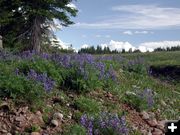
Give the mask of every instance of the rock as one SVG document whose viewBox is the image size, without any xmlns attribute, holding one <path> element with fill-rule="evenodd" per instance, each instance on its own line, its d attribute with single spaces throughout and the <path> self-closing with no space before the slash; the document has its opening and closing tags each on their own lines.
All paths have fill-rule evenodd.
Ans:
<svg viewBox="0 0 180 135">
<path fill-rule="evenodd" d="M 132 126 L 132 129 L 136 131 L 137 129 L 138 131 L 138 127 L 136 126 Z"/>
<path fill-rule="evenodd" d="M 4 130 L 0 130 L 1 132 L 6 133 L 9 131 L 2 129 Z"/>
<path fill-rule="evenodd" d="M 159 129 L 161 129 L 163 132 L 165 129 L 165 121 L 159 121 L 156 127 Z"/>
<path fill-rule="evenodd" d="M 13 135 L 11 133 L 7 133 L 7 135 Z"/>
<path fill-rule="evenodd" d="M 25 119 L 21 114 L 20 116 L 15 118 L 16 121 L 21 122 L 25 120 Z"/>
<path fill-rule="evenodd" d="M 149 114 L 147 112 L 143 111 L 143 113 L 142 111 L 140 115 L 142 116 L 142 119 L 146 120 L 150 119 Z"/>
<path fill-rule="evenodd" d="M 0 112 L 0 116 L 3 116 L 4 113 L 2 112 Z"/>
<path fill-rule="evenodd" d="M 39 111 L 38 111 L 35 113 L 39 116 L 42 116 L 42 113 Z"/>
<path fill-rule="evenodd" d="M 141 135 L 147 135 L 147 131 L 143 129 L 144 130 L 139 131 L 143 134 Z"/>
<path fill-rule="evenodd" d="M 6 130 L 7 128 L 5 124 L 1 127 Z"/>
<path fill-rule="evenodd" d="M 126 94 L 128 96 L 132 95 L 136 96 L 136 93 L 130 91 L 126 91 L 125 95 Z"/>
<path fill-rule="evenodd" d="M 158 123 L 157 123 L 156 119 L 151 120 L 147 121 L 150 126 L 153 127 L 157 126 Z"/>
<path fill-rule="evenodd" d="M 103 99 L 100 98 L 100 102 L 104 103 L 102 102 L 104 102 Z"/>
<path fill-rule="evenodd" d="M 72 116 L 69 115 L 68 117 L 67 115 L 68 119 L 72 119 Z"/>
<path fill-rule="evenodd" d="M 107 94 L 107 97 L 112 98 L 113 96 L 109 91 Z"/>
<path fill-rule="evenodd" d="M 57 120 L 51 120 L 51 123 L 52 125 L 57 127 L 59 124 Z"/>
<path fill-rule="evenodd" d="M 22 111 L 24 113 L 26 113 L 28 110 L 28 106 L 27 106 L 23 108 Z"/>
<path fill-rule="evenodd" d="M 71 105 L 68 103 L 65 105 L 68 107 Z"/>
<path fill-rule="evenodd" d="M 67 95 L 71 98 L 74 98 L 73 94 L 71 94 Z"/>
<path fill-rule="evenodd" d="M 160 100 L 160 104 L 164 107 L 168 106 L 167 105 L 164 100 Z"/>
<path fill-rule="evenodd" d="M 28 118 L 30 123 L 32 124 L 41 126 L 44 125 L 44 120 L 43 122 L 42 114 L 38 112 L 35 114 L 31 114 Z"/>
<path fill-rule="evenodd" d="M 152 135 L 162 135 L 164 133 L 159 129 L 155 128 L 153 132 L 152 131 Z"/>
<path fill-rule="evenodd" d="M 54 113 L 53 118 L 54 118 L 57 119 L 55 118 L 62 120 L 63 118 L 63 114 L 62 114 L 58 112 L 56 113 Z"/>
<path fill-rule="evenodd" d="M 32 132 L 31 135 L 40 135 L 40 133 L 38 132 Z"/>
<path fill-rule="evenodd" d="M 149 112 L 149 115 L 150 119 L 155 119 L 155 115 L 156 117 L 155 113 L 151 112 Z"/>
<path fill-rule="evenodd" d="M 10 110 L 10 108 L 7 102 L 4 102 L 0 104 L 0 109 L 4 110 L 7 111 L 5 110 Z"/>
<path fill-rule="evenodd" d="M 146 134 L 148 135 L 152 135 L 152 133 L 150 131 Z"/>
</svg>

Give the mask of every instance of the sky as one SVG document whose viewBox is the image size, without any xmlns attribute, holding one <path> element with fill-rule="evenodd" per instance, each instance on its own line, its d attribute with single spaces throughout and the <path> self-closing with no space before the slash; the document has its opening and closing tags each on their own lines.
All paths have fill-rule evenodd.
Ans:
<svg viewBox="0 0 180 135">
<path fill-rule="evenodd" d="M 76 50 L 84 47 L 101 45 L 102 47 L 109 46 L 111 50 L 115 49 L 120 50 L 123 48 L 127 50 L 130 48 L 135 49 L 135 48 L 139 49 L 144 52 L 148 50 L 151 51 L 155 48 L 160 47 L 175 46 L 180 45 L 180 0 L 78 0 L 71 3 L 72 8 L 77 8 L 79 11 L 77 17 L 71 18 L 75 24 L 68 27 L 64 27 L 60 30 L 56 31 L 56 34 L 60 42 L 65 46 L 71 43 Z"/>
</svg>

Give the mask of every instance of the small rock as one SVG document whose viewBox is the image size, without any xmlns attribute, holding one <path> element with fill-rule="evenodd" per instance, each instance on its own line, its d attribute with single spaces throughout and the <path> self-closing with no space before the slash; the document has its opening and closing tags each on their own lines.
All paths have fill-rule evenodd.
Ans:
<svg viewBox="0 0 180 135">
<path fill-rule="evenodd" d="M 174 105 L 174 102 L 172 101 L 168 102 L 171 104 L 169 105 Z"/>
<path fill-rule="evenodd" d="M 68 115 L 68 119 L 72 119 L 72 116 L 70 115 Z"/>
<path fill-rule="evenodd" d="M 73 94 L 71 94 L 67 95 L 71 98 L 74 98 Z"/>
<path fill-rule="evenodd" d="M 155 113 L 151 112 L 149 112 L 149 115 L 150 119 L 155 119 L 155 115 L 156 117 Z"/>
<path fill-rule="evenodd" d="M 153 135 L 162 135 L 164 133 L 159 129 L 155 128 L 152 134 Z"/>
<path fill-rule="evenodd" d="M 141 130 L 141 132 L 143 135 L 147 135 L 147 131 L 145 130 Z"/>
<path fill-rule="evenodd" d="M 11 133 L 7 133 L 7 135 L 13 135 Z"/>
<path fill-rule="evenodd" d="M 161 100 L 160 102 L 163 107 L 167 106 L 167 105 L 164 100 Z"/>
<path fill-rule="evenodd" d="M 100 102 L 104 102 L 103 99 L 100 99 Z"/>
<path fill-rule="evenodd" d="M 126 91 L 125 95 L 129 96 L 134 95 L 132 96 L 136 96 L 136 93 L 130 91 Z"/>
<path fill-rule="evenodd" d="M 0 109 L 6 110 L 10 110 L 10 108 L 7 102 L 4 102 L 0 104 Z"/>
<path fill-rule="evenodd" d="M 143 113 L 142 111 L 140 115 L 142 116 L 142 119 L 146 120 L 150 119 L 149 114 L 147 112 L 143 111 Z"/>
<path fill-rule="evenodd" d="M 147 121 L 150 126 L 153 127 L 157 126 L 158 123 L 157 123 L 156 119 L 151 120 Z"/>
<path fill-rule="evenodd" d="M 159 121 L 156 127 L 159 129 L 163 130 L 164 132 L 165 128 L 165 121 Z"/>
<path fill-rule="evenodd" d="M 51 123 L 52 125 L 57 127 L 59 124 L 57 120 L 51 120 Z"/>
<path fill-rule="evenodd" d="M 148 135 L 152 135 L 152 133 L 150 131 L 146 134 Z"/>
<path fill-rule="evenodd" d="M 40 133 L 38 132 L 32 132 L 31 135 L 40 135 Z"/>
<path fill-rule="evenodd" d="M 28 110 L 28 106 L 27 106 L 23 108 L 22 111 L 24 113 L 26 113 Z"/>
<path fill-rule="evenodd" d="M 71 105 L 68 103 L 65 105 L 68 107 Z"/>
<path fill-rule="evenodd" d="M 7 129 L 6 125 L 4 124 L 2 127 L 3 129 Z"/>
<path fill-rule="evenodd" d="M 2 113 L 1 111 L 0 116 L 3 116 L 3 112 Z"/>
<path fill-rule="evenodd" d="M 138 130 L 138 127 L 136 126 L 132 126 L 133 131 L 134 130 Z"/>
<path fill-rule="evenodd" d="M 107 97 L 112 98 L 113 96 L 109 91 L 107 94 Z"/>
<path fill-rule="evenodd" d="M 2 131 L 1 129 L 1 132 L 6 133 L 9 131 L 3 129 Z"/>
<path fill-rule="evenodd" d="M 15 118 L 16 121 L 20 122 L 24 121 L 24 117 L 22 115 L 20 116 Z"/>
<path fill-rule="evenodd" d="M 38 111 L 35 113 L 39 116 L 42 116 L 42 113 L 39 111 Z"/>
<path fill-rule="evenodd" d="M 56 113 L 54 113 L 54 118 L 56 118 L 62 120 L 63 118 L 63 114 L 62 114 L 58 112 Z"/>
</svg>

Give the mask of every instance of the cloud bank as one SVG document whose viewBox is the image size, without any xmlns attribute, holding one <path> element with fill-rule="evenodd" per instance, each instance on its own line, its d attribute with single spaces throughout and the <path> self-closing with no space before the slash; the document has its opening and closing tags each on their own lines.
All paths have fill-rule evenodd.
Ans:
<svg viewBox="0 0 180 135">
<path fill-rule="evenodd" d="M 125 51 L 129 51 L 129 49 L 132 49 L 133 52 L 135 49 L 138 49 L 142 52 L 147 52 L 147 51 L 151 52 L 155 49 L 159 47 L 164 48 L 169 47 L 176 46 L 180 45 L 180 41 L 167 41 L 151 42 L 145 42 L 140 44 L 136 47 L 130 43 L 128 42 L 116 41 L 112 40 L 108 43 L 104 43 L 99 45 L 103 48 L 105 47 L 109 47 L 111 51 L 112 50 L 115 50 L 122 51 L 122 49 L 125 49 Z M 85 44 L 80 48 L 86 48 L 91 46 L 87 44 Z"/>
<path fill-rule="evenodd" d="M 179 28 L 180 26 L 180 10 L 179 8 L 171 7 L 164 7 L 157 5 L 141 5 L 135 4 L 137 5 L 124 5 L 116 6 L 111 8 L 112 12 L 115 12 L 119 14 L 117 15 L 113 15 L 109 17 L 105 17 L 105 19 L 101 19 L 100 21 L 92 22 L 79 22 L 74 25 L 74 27 L 90 29 L 160 29 Z"/>
</svg>

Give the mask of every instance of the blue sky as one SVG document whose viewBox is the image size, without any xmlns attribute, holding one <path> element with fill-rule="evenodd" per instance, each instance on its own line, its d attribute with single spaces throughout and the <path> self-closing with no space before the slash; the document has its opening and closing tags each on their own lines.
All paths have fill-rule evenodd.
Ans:
<svg viewBox="0 0 180 135">
<path fill-rule="evenodd" d="M 180 44 L 180 0 L 78 0 L 72 3 L 76 6 L 79 12 L 77 17 L 71 19 L 76 23 L 69 27 L 62 29 L 56 33 L 58 38 L 64 43 L 68 43 L 72 44 L 74 48 L 79 49 L 79 48 L 94 45 L 110 46 L 111 49 L 117 49 L 119 50 L 123 48 L 139 48 L 145 50 L 149 49 L 153 49 L 160 46 L 172 46 Z"/>
</svg>

